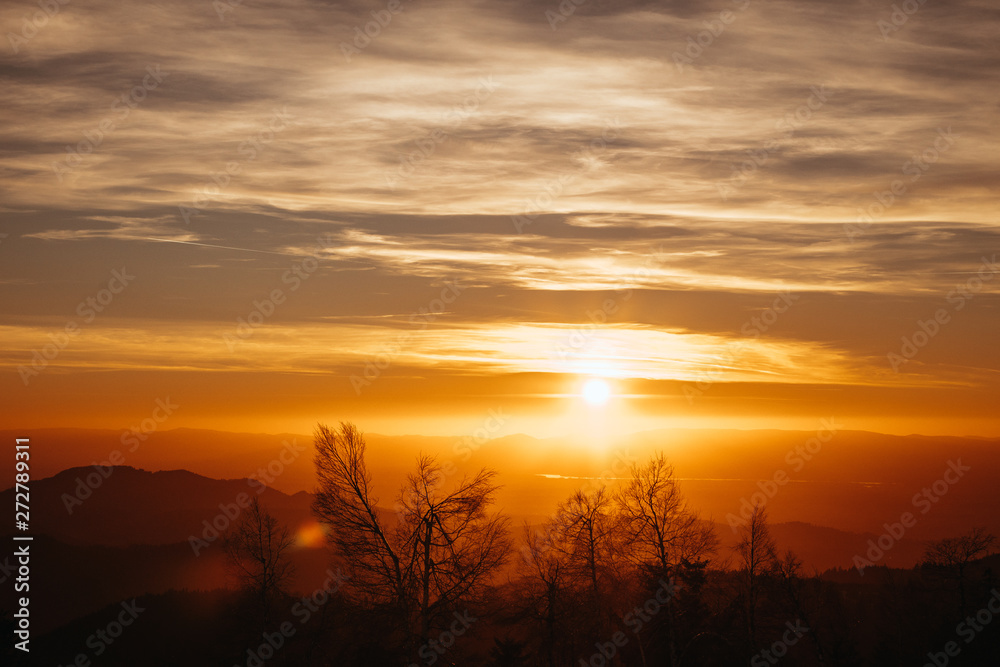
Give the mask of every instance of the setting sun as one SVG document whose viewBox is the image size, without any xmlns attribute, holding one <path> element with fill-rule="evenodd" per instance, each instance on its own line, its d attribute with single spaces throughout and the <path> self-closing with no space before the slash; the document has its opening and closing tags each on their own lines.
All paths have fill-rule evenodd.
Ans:
<svg viewBox="0 0 1000 667">
<path fill-rule="evenodd" d="M 607 382 L 599 379 L 591 379 L 584 384 L 582 391 L 582 395 L 584 399 L 588 404 L 597 406 L 606 404 L 610 398 L 611 394 L 611 389 Z"/>
</svg>

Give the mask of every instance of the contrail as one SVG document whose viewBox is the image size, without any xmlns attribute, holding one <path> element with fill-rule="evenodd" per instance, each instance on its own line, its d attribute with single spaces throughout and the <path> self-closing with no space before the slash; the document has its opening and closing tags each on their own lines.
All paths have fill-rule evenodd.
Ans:
<svg viewBox="0 0 1000 667">
<path fill-rule="evenodd" d="M 285 253 L 253 249 L 235 247 L 187 241 L 171 239 L 164 239 L 149 237 L 143 237 L 147 240 L 163 242 L 194 245 L 199 246 L 234 250 L 278 255 L 283 256 L 299 257 L 302 256 L 289 253 Z"/>
</svg>

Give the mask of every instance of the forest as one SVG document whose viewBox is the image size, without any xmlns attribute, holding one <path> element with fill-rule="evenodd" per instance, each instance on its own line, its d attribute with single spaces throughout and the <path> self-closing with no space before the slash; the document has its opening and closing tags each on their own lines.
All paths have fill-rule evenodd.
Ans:
<svg viewBox="0 0 1000 667">
<path fill-rule="evenodd" d="M 686 503 L 670 462 L 660 453 L 631 466 L 624 479 L 587 481 L 542 525 L 513 525 L 495 505 L 498 471 L 483 468 L 476 475 L 453 480 L 431 456 L 420 457 L 389 508 L 372 492 L 364 436 L 353 424 L 343 422 L 337 429 L 319 425 L 315 440 L 318 487 L 312 511 L 326 528 L 332 563 L 326 583 L 311 596 L 300 598 L 288 594 L 290 533 L 257 501 L 226 537 L 225 551 L 241 589 L 224 603 L 236 610 L 231 648 L 216 647 L 235 665 L 468 665 L 512 666 L 694 665 L 993 665 L 1000 654 L 996 617 L 1000 608 L 993 535 L 975 526 L 956 537 L 929 542 L 921 563 L 910 571 L 874 565 L 808 573 L 795 553 L 782 549 L 771 534 L 766 507 L 757 504 L 740 518 L 735 548 L 722 549 L 715 528 Z"/>
</svg>

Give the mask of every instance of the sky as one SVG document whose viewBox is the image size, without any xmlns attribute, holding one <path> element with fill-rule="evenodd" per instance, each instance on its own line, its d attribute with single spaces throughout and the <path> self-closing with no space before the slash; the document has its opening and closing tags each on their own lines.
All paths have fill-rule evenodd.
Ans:
<svg viewBox="0 0 1000 667">
<path fill-rule="evenodd" d="M 1000 8 L 986 0 L 917 3 L 750 0 L 707 2 L 442 2 L 411 0 L 365 2 L 205 1 L 142 3 L 42 0 L 3 3 L 0 66 L 0 361 L 4 427 L 126 427 L 154 414 L 159 399 L 176 403 L 166 426 L 259 432 L 309 432 L 318 421 L 354 420 L 367 431 L 390 434 L 601 435 L 672 426 L 813 429 L 820 418 L 837 417 L 847 428 L 899 433 L 1000 436 L 996 404 L 1000 386 L 997 185 Z M 595 377 L 606 383 L 607 402 L 588 404 L 582 388 Z"/>
</svg>

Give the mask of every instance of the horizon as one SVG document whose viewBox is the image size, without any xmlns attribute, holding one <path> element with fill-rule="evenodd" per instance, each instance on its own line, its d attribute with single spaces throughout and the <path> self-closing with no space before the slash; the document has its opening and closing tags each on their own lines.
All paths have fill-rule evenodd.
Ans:
<svg viewBox="0 0 1000 667">
<path fill-rule="evenodd" d="M 582 442 L 573 436 L 541 439 L 521 433 L 493 437 L 363 434 L 368 444 L 367 465 L 372 474 L 371 488 L 390 505 L 420 456 L 432 456 L 445 470 L 443 489 L 483 469 L 497 471 L 498 506 L 515 515 L 546 516 L 576 488 L 591 488 L 603 482 L 613 487 L 628 478 L 628 467 L 660 452 L 667 457 L 676 480 L 699 516 L 718 520 L 742 510 L 747 498 L 756 498 L 778 522 L 797 521 L 856 533 L 875 530 L 893 510 L 935 479 L 950 460 L 974 467 L 970 479 L 954 492 L 945 509 L 936 512 L 916 530 L 929 536 L 944 537 L 957 523 L 1000 528 L 989 506 L 980 505 L 983 494 L 994 495 L 992 481 L 1000 472 L 1000 453 L 995 438 L 882 434 L 845 428 L 835 420 L 820 420 L 811 431 L 696 429 L 663 429 L 619 435 L 610 441 Z M 93 477 L 92 465 L 102 479 L 106 468 L 121 465 L 151 472 L 186 471 L 212 479 L 250 479 L 287 494 L 314 493 L 320 483 L 314 469 L 315 439 L 298 433 L 244 434 L 183 428 L 152 431 L 131 441 L 129 431 L 63 429 L 22 432 L 35 439 L 51 442 L 55 450 L 36 454 L 35 475 L 50 478 L 68 469 L 82 469 L 81 478 Z M 907 466 L 897 466 L 901 455 L 907 458 Z"/>
<path fill-rule="evenodd" d="M 809 429 L 801 427 L 751 425 L 701 426 L 658 424 L 655 420 L 646 427 L 613 436 L 618 438 L 659 431 L 758 431 L 805 432 Z M 310 432 L 289 430 L 236 430 L 219 426 L 181 425 L 157 426 L 156 431 L 163 432 L 183 430 L 208 431 L 238 435 L 298 436 L 312 438 L 316 427 L 321 424 L 333 425 L 350 419 L 327 420 L 317 420 Z M 0 432 L 56 430 L 111 431 L 125 434 L 137 429 L 141 431 L 141 419 L 138 424 L 127 425 L 110 423 L 89 426 L 22 424 L 12 427 L 0 423 Z M 845 428 L 844 431 L 854 431 L 900 437 L 946 437 L 988 439 L 1000 439 L 1000 433 L 986 432 L 964 432 L 952 430 L 946 432 L 898 430 L 877 430 L 870 428 Z M 456 432 L 443 429 L 422 432 L 402 430 L 363 430 L 368 435 L 391 437 L 426 437 L 461 438 L 470 436 L 469 432 Z M 537 434 L 526 431 L 514 431 L 490 436 L 490 440 L 520 435 L 540 440 L 549 440 L 579 437 L 580 431 L 570 432 Z M 803 426 L 812 426 L 802 418 Z"/>
<path fill-rule="evenodd" d="M 804 433 L 809 431 L 801 429 L 773 427 L 769 428 L 757 427 L 738 428 L 670 426 L 665 426 L 624 433 L 616 437 L 626 438 L 632 436 L 660 431 L 760 431 L 795 432 Z M 838 429 L 844 432 L 854 431 L 864 433 L 901 437 L 948 437 L 978 439 L 1000 439 L 1000 435 L 990 435 L 986 436 L 969 433 L 938 433 L 877 431 L 866 429 L 845 429 Z M 285 431 L 239 431 L 191 426 L 176 426 L 176 427 L 156 429 L 160 432 L 179 431 L 183 430 L 212 431 L 234 435 L 301 436 L 312 438 L 314 436 L 303 432 Z M 25 426 L 20 429 L 0 428 L 0 432 L 55 430 L 82 430 L 109 431 L 125 434 L 130 433 L 131 429 L 112 426 L 97 427 L 49 426 Z M 365 435 L 388 437 L 415 437 L 459 438 L 468 437 L 468 434 L 446 433 L 432 433 L 363 431 Z M 514 432 L 488 438 L 493 440 L 517 436 L 522 436 L 540 440 L 566 439 L 575 437 L 571 434 L 548 436 L 536 436 L 526 432 Z M 317 424 L 331 425 L 335 422 L 317 422 Z"/>
</svg>

